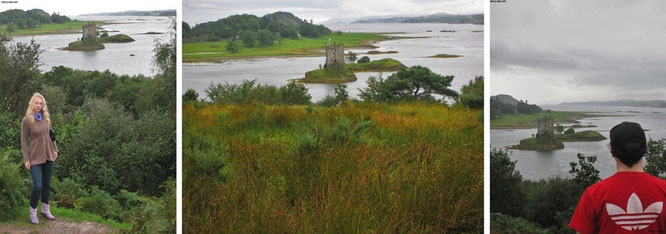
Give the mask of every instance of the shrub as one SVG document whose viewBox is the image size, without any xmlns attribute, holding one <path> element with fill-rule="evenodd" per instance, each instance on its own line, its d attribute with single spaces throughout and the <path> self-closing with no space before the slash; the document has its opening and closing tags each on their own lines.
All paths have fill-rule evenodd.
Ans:
<svg viewBox="0 0 666 234">
<path fill-rule="evenodd" d="M 75 209 L 81 211 L 97 214 L 101 216 L 106 219 L 109 219 L 117 221 L 122 221 L 124 217 L 123 217 L 119 202 L 112 198 L 110 194 L 100 189 L 94 185 L 90 191 L 90 197 L 82 197 L 76 200 L 75 205 Z"/>
<path fill-rule="evenodd" d="M 19 163 L 14 162 L 10 157 L 10 154 L 16 153 L 16 150 L 6 150 L 4 151 L 0 151 L 0 221 L 6 220 L 15 216 L 17 208 L 25 208 L 24 196 L 20 193 L 21 186 L 23 186 L 23 182 L 18 171 L 24 166 Z"/>
<path fill-rule="evenodd" d="M 90 196 L 84 189 L 83 186 L 77 183 L 73 179 L 67 178 L 60 182 L 54 178 L 52 182 L 52 187 L 58 192 L 53 194 L 53 198 L 57 201 L 57 206 L 71 209 L 74 208 L 74 203 L 78 198 Z"/>
<path fill-rule="evenodd" d="M 187 90 L 183 96 L 182 101 L 183 99 L 183 102 L 197 101 L 199 96 L 197 92 L 193 89 L 191 88 Z"/>
<path fill-rule="evenodd" d="M 460 101 L 464 106 L 474 109 L 483 109 L 484 103 L 484 84 L 483 77 L 479 76 L 472 80 L 466 85 L 461 88 Z"/>
<path fill-rule="evenodd" d="M 368 56 L 364 56 L 360 58 L 357 62 L 358 63 L 366 63 L 370 62 L 370 58 Z"/>
<path fill-rule="evenodd" d="M 278 91 L 278 96 L 282 104 L 291 105 L 297 104 L 295 105 L 301 105 L 310 104 L 311 97 L 307 89 L 304 84 L 295 82 L 296 81 L 291 81 L 285 86 L 280 87 Z"/>
<path fill-rule="evenodd" d="M 565 132 L 564 130 L 564 134 L 574 134 L 575 132 L 576 131 L 572 128 L 567 129 Z"/>
<path fill-rule="evenodd" d="M 391 102 L 417 100 L 430 101 L 436 101 L 434 94 L 438 94 L 447 97 L 452 97 L 454 98 L 458 96 L 457 92 L 448 88 L 453 80 L 454 76 L 444 76 L 434 73 L 428 68 L 420 66 L 413 66 L 408 68 L 403 68 L 391 75 L 386 79 L 371 77 L 367 80 L 368 87 L 361 91 L 360 96 L 363 100 L 379 102 Z"/>
</svg>

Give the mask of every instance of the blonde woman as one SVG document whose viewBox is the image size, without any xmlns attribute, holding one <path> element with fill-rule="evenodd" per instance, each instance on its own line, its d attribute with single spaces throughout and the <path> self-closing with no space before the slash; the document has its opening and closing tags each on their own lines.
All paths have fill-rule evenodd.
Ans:
<svg viewBox="0 0 666 234">
<path fill-rule="evenodd" d="M 34 93 L 31 99 L 25 116 L 22 120 L 21 127 L 21 142 L 25 168 L 30 171 L 33 181 L 33 186 L 30 198 L 30 206 L 29 211 L 32 224 L 38 224 L 37 212 L 38 202 L 41 195 L 42 206 L 41 213 L 48 219 L 53 220 L 56 218 L 50 213 L 49 202 L 49 191 L 53 167 L 53 163 L 58 156 L 56 143 L 50 139 L 49 131 L 51 124 L 50 115 L 44 97 L 38 93 Z"/>
</svg>

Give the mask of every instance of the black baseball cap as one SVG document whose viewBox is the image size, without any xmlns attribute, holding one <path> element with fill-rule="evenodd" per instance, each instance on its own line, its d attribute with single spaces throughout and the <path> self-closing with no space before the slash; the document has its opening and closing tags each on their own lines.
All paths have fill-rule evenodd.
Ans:
<svg viewBox="0 0 666 234">
<path fill-rule="evenodd" d="M 647 151 L 647 147 L 645 133 L 640 124 L 633 122 L 623 122 L 611 128 L 610 135 L 610 139 L 611 151 L 615 157 L 617 157 L 621 162 L 630 167 L 639 161 Z"/>
</svg>

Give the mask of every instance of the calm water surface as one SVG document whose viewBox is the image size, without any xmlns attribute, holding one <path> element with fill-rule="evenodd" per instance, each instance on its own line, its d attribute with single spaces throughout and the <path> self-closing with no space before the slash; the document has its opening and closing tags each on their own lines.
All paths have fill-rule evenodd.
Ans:
<svg viewBox="0 0 666 234">
<path fill-rule="evenodd" d="M 81 33 L 71 34 L 14 37 L 17 42 L 28 42 L 32 39 L 39 43 L 44 51 L 41 55 L 41 62 L 40 71 L 50 71 L 52 67 L 61 65 L 82 70 L 109 70 L 120 75 L 124 74 L 133 75 L 141 74 L 149 76 L 154 75 L 152 59 L 155 40 L 162 40 L 166 37 L 162 34 L 152 35 L 144 33 L 152 32 L 166 33 L 172 21 L 167 17 L 129 16 L 87 16 L 74 18 L 83 21 L 107 21 L 112 24 L 102 25 L 100 30 L 119 31 L 117 32 L 109 32 L 109 35 L 126 34 L 133 38 L 135 42 L 123 43 L 104 43 L 105 49 L 94 51 L 68 51 L 60 49 L 77 40 L 81 37 Z"/>
<path fill-rule="evenodd" d="M 465 84 L 475 77 L 483 75 L 483 25 L 459 24 L 332 24 L 326 26 L 335 31 L 352 32 L 403 32 L 399 34 L 388 34 L 390 35 L 412 37 L 430 37 L 426 38 L 405 39 L 379 42 L 375 45 L 380 47 L 375 49 L 350 49 L 361 56 L 367 56 L 372 60 L 387 58 L 394 58 L 409 66 L 420 65 L 428 67 L 436 73 L 443 75 L 452 75 L 456 77 L 452 84 L 452 89 L 458 90 Z M 183 63 L 183 91 L 192 88 L 198 92 L 201 97 L 205 96 L 204 90 L 212 83 L 239 83 L 245 80 L 257 79 L 257 83 L 280 86 L 286 84 L 289 80 L 304 77 L 305 72 L 318 68 L 320 64 L 324 64 L 325 57 L 266 58 L 231 60 L 219 63 Z M 376 76 L 380 74 L 376 72 L 361 72 L 356 74 L 358 81 L 346 83 L 348 92 L 352 98 L 358 97 L 359 89 L 365 88 L 367 79 L 371 76 Z M 327 95 L 334 95 L 334 89 L 337 85 L 323 84 L 305 84 L 315 101 L 321 100 Z M 398 54 L 369 55 L 363 54 L 370 50 L 389 51 L 398 51 Z M 440 53 L 464 55 L 460 58 L 426 58 Z M 447 29 L 457 31 L 445 33 L 439 31 Z M 383 72 L 384 78 L 393 72 Z"/>
<path fill-rule="evenodd" d="M 543 152 L 520 150 L 511 150 L 511 160 L 517 160 L 516 167 L 525 179 L 539 179 L 552 177 L 557 175 L 568 176 L 569 162 L 577 161 L 576 154 L 581 153 L 587 155 L 597 155 L 597 161 L 594 165 L 600 172 L 600 178 L 606 178 L 614 173 L 616 169 L 615 162 L 609 152 L 609 140 L 590 142 L 564 142 L 565 149 Z M 595 117 L 580 119 L 582 125 L 595 125 L 599 127 L 575 129 L 578 131 L 589 130 L 598 131 L 608 139 L 610 129 L 623 121 L 630 121 L 639 123 L 646 130 L 646 136 L 656 140 L 666 138 L 666 108 L 609 106 L 573 105 L 556 105 L 552 106 L 542 106 L 546 110 L 592 112 L 605 117 Z M 532 129 L 491 129 L 491 148 L 498 148 L 518 144 L 521 139 L 531 137 L 536 131 L 536 126 Z M 571 124 L 564 124 L 565 127 Z"/>
</svg>

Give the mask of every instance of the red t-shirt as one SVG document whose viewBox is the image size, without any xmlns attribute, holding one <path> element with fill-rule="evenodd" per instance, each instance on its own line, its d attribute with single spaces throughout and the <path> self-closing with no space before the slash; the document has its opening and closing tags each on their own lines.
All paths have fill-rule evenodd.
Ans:
<svg viewBox="0 0 666 234">
<path fill-rule="evenodd" d="M 666 181 L 643 172 L 617 172 L 616 174 L 587 188 L 579 201 L 571 221 L 569 227 L 581 233 L 666 233 L 666 215 L 662 214 L 663 207 L 666 200 Z"/>
</svg>

